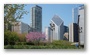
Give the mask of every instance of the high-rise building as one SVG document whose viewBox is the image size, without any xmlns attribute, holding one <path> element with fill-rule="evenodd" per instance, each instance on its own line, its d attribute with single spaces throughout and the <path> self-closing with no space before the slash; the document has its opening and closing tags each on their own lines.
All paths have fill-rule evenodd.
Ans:
<svg viewBox="0 0 90 55">
<path fill-rule="evenodd" d="M 84 45 L 84 36 L 85 38 L 84 31 L 84 5 L 82 5 L 78 7 L 73 9 L 72 13 L 73 15 L 72 14 L 73 18 L 72 16 L 74 23 L 75 23 L 79 26 L 77 26 L 78 30 L 77 28 L 78 32 L 79 42 L 80 45 Z"/>
<path fill-rule="evenodd" d="M 55 15 L 54 16 L 51 21 L 50 26 L 51 30 L 52 30 L 51 34 L 52 36 L 51 35 L 52 38 L 50 39 L 55 40 L 63 40 L 64 28 L 63 22 L 64 23 L 63 21 L 59 16 Z"/>
<path fill-rule="evenodd" d="M 79 30 L 79 41 L 80 45 L 84 45 L 84 41 L 85 37 L 84 32 L 84 5 L 83 5 L 79 6 L 79 8 L 78 12 L 79 12 L 78 16 L 78 20 Z"/>
<path fill-rule="evenodd" d="M 42 7 L 41 7 L 37 5 L 35 5 L 35 6 L 31 8 L 31 26 L 32 30 L 30 31 L 34 32 L 32 31 L 38 32 L 42 32 Z"/>
<path fill-rule="evenodd" d="M 69 42 L 78 42 L 78 25 L 75 23 L 71 23 L 69 26 Z"/>
<path fill-rule="evenodd" d="M 78 8 L 74 8 L 73 7 L 72 12 L 73 23 L 78 23 Z"/>
</svg>

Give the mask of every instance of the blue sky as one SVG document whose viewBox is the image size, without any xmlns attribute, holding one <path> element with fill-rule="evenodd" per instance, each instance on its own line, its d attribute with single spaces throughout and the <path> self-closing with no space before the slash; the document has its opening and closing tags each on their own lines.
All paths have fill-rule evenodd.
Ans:
<svg viewBox="0 0 90 55">
<path fill-rule="evenodd" d="M 21 21 L 30 25 L 31 21 L 31 15 L 30 17 L 31 12 L 32 11 L 30 11 L 33 6 L 38 5 L 42 7 L 42 29 L 44 32 L 45 27 L 51 26 L 49 25 L 51 20 L 54 15 L 58 15 L 64 22 L 64 25 L 68 26 L 71 22 L 72 24 L 72 8 L 75 8 L 83 4 L 26 4 L 28 5 L 24 7 L 26 11 L 27 10 L 29 13 L 28 14 L 23 16 L 23 20 L 22 18 Z"/>
</svg>

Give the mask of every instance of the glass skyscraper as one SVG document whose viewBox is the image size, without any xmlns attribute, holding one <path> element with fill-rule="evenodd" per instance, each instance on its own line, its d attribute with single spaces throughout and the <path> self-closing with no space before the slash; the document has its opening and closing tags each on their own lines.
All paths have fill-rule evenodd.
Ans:
<svg viewBox="0 0 90 55">
<path fill-rule="evenodd" d="M 72 11 L 72 13 L 73 23 L 78 23 L 78 8 L 74 8 Z"/>
<path fill-rule="evenodd" d="M 42 7 L 41 7 L 37 5 L 35 5 L 35 6 L 31 8 L 31 31 L 34 32 L 34 31 L 37 32 L 42 32 Z"/>
</svg>

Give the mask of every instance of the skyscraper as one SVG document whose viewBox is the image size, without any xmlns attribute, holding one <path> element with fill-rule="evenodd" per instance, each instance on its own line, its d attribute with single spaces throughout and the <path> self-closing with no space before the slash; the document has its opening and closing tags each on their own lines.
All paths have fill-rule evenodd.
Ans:
<svg viewBox="0 0 90 55">
<path fill-rule="evenodd" d="M 35 6 L 31 8 L 31 26 L 32 30 L 30 31 L 35 32 L 33 31 L 38 32 L 42 32 L 42 7 L 41 7 L 37 5 L 35 5 Z"/>
<path fill-rule="evenodd" d="M 85 38 L 84 31 L 84 5 L 82 5 L 78 7 L 73 9 L 72 13 L 73 15 L 72 16 L 74 17 L 72 17 L 75 24 L 79 25 L 78 26 L 74 26 L 75 29 L 75 27 L 79 28 L 74 30 L 78 33 L 79 40 L 79 44 L 84 46 L 84 36 Z M 79 31 L 76 31 L 77 30 Z M 75 33 L 74 34 L 75 36 Z"/>
<path fill-rule="evenodd" d="M 72 13 L 73 23 L 78 23 L 78 7 L 72 9 Z"/>
<path fill-rule="evenodd" d="M 64 24 L 63 26 L 64 22 L 63 21 L 59 16 L 55 15 L 54 16 L 51 21 L 50 25 L 52 32 L 51 30 L 52 34 L 51 33 L 52 37 L 52 40 L 63 40 L 64 28 Z"/>
<path fill-rule="evenodd" d="M 84 47 L 84 37 L 85 39 L 84 30 L 84 5 L 80 5 L 82 6 L 79 6 L 79 12 L 78 10 L 79 14 L 77 15 L 79 15 L 78 19 L 79 31 L 79 41 L 80 45 L 83 45 Z"/>
</svg>

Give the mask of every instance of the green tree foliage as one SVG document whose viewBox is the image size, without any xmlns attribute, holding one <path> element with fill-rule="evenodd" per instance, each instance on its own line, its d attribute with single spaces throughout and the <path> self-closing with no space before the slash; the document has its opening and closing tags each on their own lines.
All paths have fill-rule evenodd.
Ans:
<svg viewBox="0 0 90 55">
<path fill-rule="evenodd" d="M 23 15 L 29 13 L 23 8 L 27 5 L 21 4 L 4 4 L 4 25 L 5 25 L 9 26 L 7 25 L 10 24 L 13 22 L 18 20 L 19 19 L 23 18 Z M 7 26 L 5 26 L 5 27 L 6 27 Z"/>
</svg>

